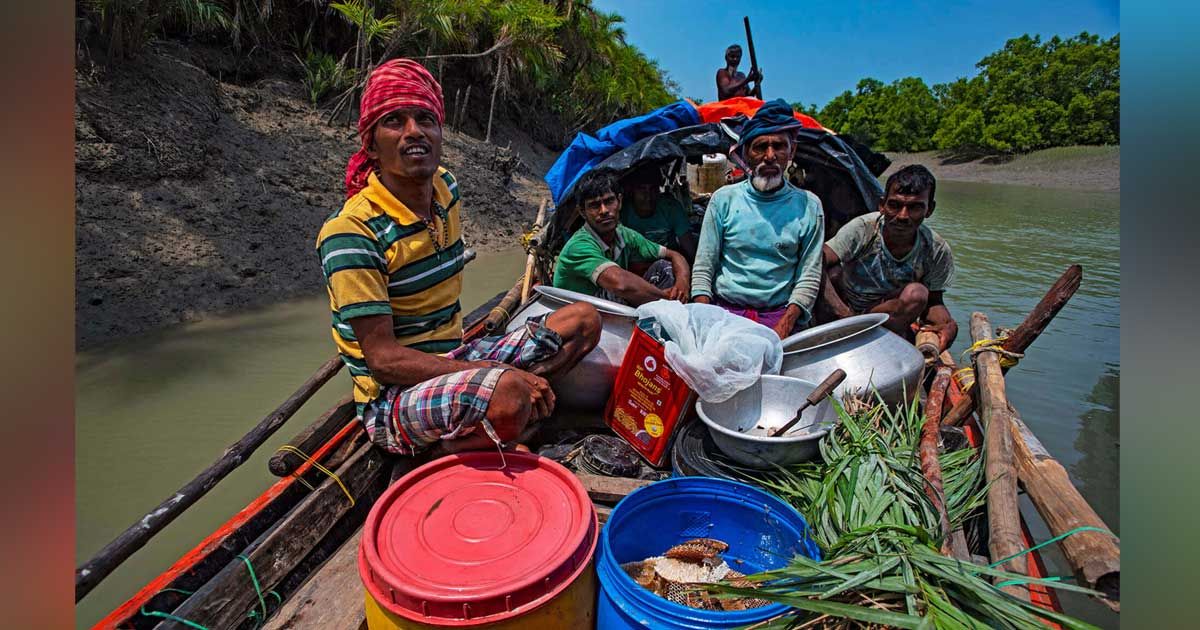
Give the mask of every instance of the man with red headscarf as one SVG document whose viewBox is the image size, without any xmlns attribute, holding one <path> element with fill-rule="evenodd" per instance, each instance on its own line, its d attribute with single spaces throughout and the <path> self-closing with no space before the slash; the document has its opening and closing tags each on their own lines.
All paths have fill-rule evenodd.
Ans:
<svg viewBox="0 0 1200 630">
<path fill-rule="evenodd" d="M 531 320 L 519 331 L 462 344 L 461 272 L 465 263 L 460 218 L 460 195 L 455 178 L 440 165 L 444 112 L 441 88 L 424 66 L 403 58 L 383 63 L 372 72 L 362 96 L 358 129 L 362 148 L 350 158 L 346 171 L 347 201 L 322 227 L 317 245 L 330 299 L 333 340 L 353 379 L 357 412 L 373 442 L 390 452 L 413 454 L 439 443 L 445 451 L 482 448 L 517 439 L 529 423 L 551 414 L 556 398 L 546 379 L 570 369 L 598 343 L 601 318 L 591 305 L 577 304 Z"/>
</svg>

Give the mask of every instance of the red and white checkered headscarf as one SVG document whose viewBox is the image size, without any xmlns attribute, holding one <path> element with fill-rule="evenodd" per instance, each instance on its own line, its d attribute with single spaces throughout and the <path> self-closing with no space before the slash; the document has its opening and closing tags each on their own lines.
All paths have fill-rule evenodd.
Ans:
<svg viewBox="0 0 1200 630">
<path fill-rule="evenodd" d="M 348 199 L 366 186 L 368 175 L 379 165 L 366 154 L 375 124 L 385 115 L 397 109 L 408 107 L 421 107 L 434 112 L 440 124 L 444 124 L 444 105 L 441 87 L 425 67 L 411 59 L 393 59 L 380 65 L 371 73 L 361 98 L 358 131 L 362 147 L 348 161 L 345 179 Z"/>
</svg>

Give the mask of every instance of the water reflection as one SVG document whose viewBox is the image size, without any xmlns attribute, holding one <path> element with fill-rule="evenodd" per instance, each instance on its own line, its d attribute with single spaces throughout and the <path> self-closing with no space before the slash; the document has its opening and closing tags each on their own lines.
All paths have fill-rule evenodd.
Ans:
<svg viewBox="0 0 1200 630">
<path fill-rule="evenodd" d="M 1120 377 L 1116 366 L 1109 365 L 1109 369 L 1097 382 L 1088 398 L 1094 407 L 1080 415 L 1080 428 L 1074 444 L 1081 458 L 1069 469 L 1073 480 L 1104 522 L 1115 533 L 1120 534 L 1119 490 L 1120 468 L 1119 456 L 1120 424 L 1119 396 L 1120 392 Z"/>
</svg>

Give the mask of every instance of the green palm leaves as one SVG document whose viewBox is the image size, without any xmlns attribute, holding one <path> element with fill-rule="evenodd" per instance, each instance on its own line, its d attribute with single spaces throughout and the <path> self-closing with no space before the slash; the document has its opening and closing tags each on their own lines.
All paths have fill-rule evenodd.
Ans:
<svg viewBox="0 0 1200 630">
<path fill-rule="evenodd" d="M 806 624 L 819 617 L 822 627 L 888 626 L 903 628 L 1043 628 L 1046 620 L 1070 628 L 1090 628 L 1089 624 L 1018 601 L 993 586 L 993 580 L 1020 580 L 1093 595 L 1090 589 L 1048 580 L 1036 580 L 940 555 L 940 519 L 926 495 L 917 453 L 923 416 L 915 400 L 910 406 L 894 410 L 880 405 L 852 415 L 839 406 L 840 426 L 821 441 L 823 461 L 786 468 L 757 481 L 805 513 L 815 538 L 827 554 L 823 563 L 797 556 L 784 568 L 749 577 L 761 585 L 756 589 L 718 588 L 720 592 L 748 595 L 788 604 L 801 614 L 782 618 L 765 627 L 783 628 Z M 981 452 L 968 448 L 940 455 L 948 515 L 955 528 L 984 503 L 985 489 Z"/>
</svg>

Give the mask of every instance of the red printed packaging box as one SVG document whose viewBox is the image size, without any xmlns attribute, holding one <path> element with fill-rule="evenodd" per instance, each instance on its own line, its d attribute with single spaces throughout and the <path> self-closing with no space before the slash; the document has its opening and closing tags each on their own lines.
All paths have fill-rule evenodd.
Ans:
<svg viewBox="0 0 1200 630">
<path fill-rule="evenodd" d="M 606 424 L 618 435 L 624 439 L 652 466 L 662 466 L 668 455 L 675 429 L 689 411 L 694 401 L 694 393 L 676 373 L 670 369 L 664 357 L 665 336 L 654 318 L 644 318 L 635 327 L 616 379 L 605 413 Z"/>
</svg>

